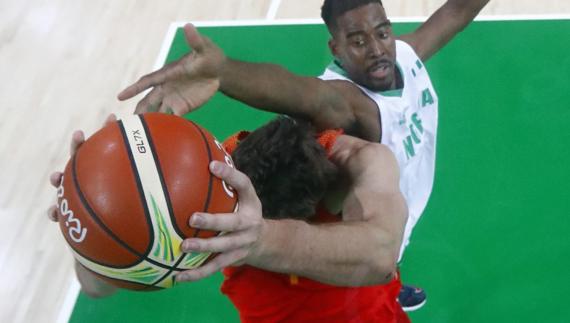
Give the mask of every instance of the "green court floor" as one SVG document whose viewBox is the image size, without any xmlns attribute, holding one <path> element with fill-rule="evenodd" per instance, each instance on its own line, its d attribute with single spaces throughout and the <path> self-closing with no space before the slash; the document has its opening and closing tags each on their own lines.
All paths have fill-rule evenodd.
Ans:
<svg viewBox="0 0 570 323">
<path fill-rule="evenodd" d="M 413 322 L 570 322 L 570 258 L 570 21 L 498 21 L 474 23 L 426 64 L 440 99 L 440 119 L 435 186 L 427 209 L 415 231 L 401 267 L 404 281 L 425 287 L 429 296 L 427 306 L 411 314 Z M 151 293 L 120 292 L 108 299 L 92 300 L 81 293 L 70 322 L 238 322 L 238 317 L 230 302 L 218 291 L 221 274 L 200 282 L 181 285 L 169 290 Z M 318 76 L 331 59 L 326 45 L 327 33 L 323 25 L 293 25 L 288 26 L 211 27 L 199 29 L 217 43 L 232 57 L 250 61 L 278 63 L 297 73 Z M 270 118 L 270 114 L 255 111 L 219 94 L 201 110 L 189 116 L 210 130 L 220 139 L 238 130 L 255 128 Z M 178 30 L 167 61 L 175 60 L 187 51 L 182 32 Z M 397 34 L 412 31 L 418 24 L 395 24 Z"/>
</svg>

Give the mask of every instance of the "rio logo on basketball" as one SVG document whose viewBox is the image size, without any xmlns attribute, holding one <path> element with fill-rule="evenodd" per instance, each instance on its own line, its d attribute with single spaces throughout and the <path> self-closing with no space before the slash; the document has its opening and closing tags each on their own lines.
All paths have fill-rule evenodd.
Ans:
<svg viewBox="0 0 570 323">
<path fill-rule="evenodd" d="M 61 215 L 67 218 L 65 224 L 68 229 L 68 235 L 73 241 L 77 243 L 81 243 L 85 238 L 87 233 L 87 229 L 82 227 L 80 220 L 74 217 L 74 212 L 69 207 L 68 200 L 64 196 L 64 187 L 63 185 L 64 179 L 62 175 L 61 183 L 57 189 L 57 195 L 59 203 L 58 207 Z"/>
</svg>

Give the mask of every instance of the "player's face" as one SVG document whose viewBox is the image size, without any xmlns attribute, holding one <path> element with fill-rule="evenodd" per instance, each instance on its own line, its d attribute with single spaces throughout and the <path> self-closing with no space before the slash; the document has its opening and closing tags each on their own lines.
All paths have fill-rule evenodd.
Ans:
<svg viewBox="0 0 570 323">
<path fill-rule="evenodd" d="M 371 3 L 347 12 L 337 18 L 337 28 L 329 44 L 333 54 L 338 59 L 350 78 L 357 83 L 375 91 L 383 91 L 394 89 L 396 84 L 395 69 L 395 60 L 396 56 L 395 41 L 390 22 L 387 18 L 383 7 L 377 3 Z"/>
</svg>

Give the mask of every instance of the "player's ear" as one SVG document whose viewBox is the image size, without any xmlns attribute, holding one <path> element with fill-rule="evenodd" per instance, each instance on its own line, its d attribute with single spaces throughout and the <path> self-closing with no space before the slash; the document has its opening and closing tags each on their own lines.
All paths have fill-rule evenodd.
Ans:
<svg viewBox="0 0 570 323">
<path fill-rule="evenodd" d="M 342 66 L 342 62 L 339 54 L 337 42 L 333 39 L 335 38 L 331 38 L 328 43 L 328 44 L 330 51 L 333 56 L 335 61 L 341 66 Z"/>
<path fill-rule="evenodd" d="M 338 49 L 336 40 L 333 38 L 331 38 L 328 42 L 328 46 L 331 53 L 338 61 Z"/>
</svg>

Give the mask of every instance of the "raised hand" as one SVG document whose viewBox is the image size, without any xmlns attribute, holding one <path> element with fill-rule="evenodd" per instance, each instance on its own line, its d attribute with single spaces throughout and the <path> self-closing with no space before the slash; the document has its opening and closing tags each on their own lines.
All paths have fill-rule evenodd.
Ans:
<svg viewBox="0 0 570 323">
<path fill-rule="evenodd" d="M 182 115 L 199 107 L 215 94 L 219 87 L 220 82 L 219 75 L 226 58 L 220 48 L 207 38 L 199 34 L 191 23 L 184 26 L 185 39 L 193 51 L 180 59 L 154 72 L 144 76 L 121 92 L 117 98 L 122 101 L 129 99 L 148 89 L 153 88 L 137 105 L 134 113 L 155 112 L 172 112 L 177 115 Z"/>
<path fill-rule="evenodd" d="M 177 281 L 195 281 L 206 277 L 228 266 L 242 264 L 250 257 L 256 256 L 255 250 L 260 244 L 260 238 L 266 225 L 262 217 L 262 207 L 252 184 L 247 176 L 235 169 L 221 162 L 212 162 L 209 167 L 212 173 L 233 187 L 237 191 L 239 200 L 239 209 L 236 213 L 222 214 L 210 214 L 202 213 L 193 215 L 188 223 L 193 227 L 208 230 L 225 232 L 225 234 L 217 237 L 206 239 L 190 238 L 185 240 L 182 245 L 182 251 L 187 252 L 215 252 L 220 253 L 217 257 L 201 267 L 183 272 L 177 275 Z"/>
<path fill-rule="evenodd" d="M 73 133 L 71 142 L 70 147 L 70 156 L 73 156 L 77 151 L 81 144 L 85 141 L 85 137 L 83 131 L 79 130 Z M 50 184 L 56 188 L 60 185 L 63 174 L 62 172 L 57 171 L 50 174 Z M 52 205 L 47 212 L 48 218 L 52 221 L 57 222 L 58 218 L 57 205 Z M 103 126 L 105 126 L 116 121 L 117 119 L 115 115 L 111 113 L 106 119 Z"/>
</svg>

